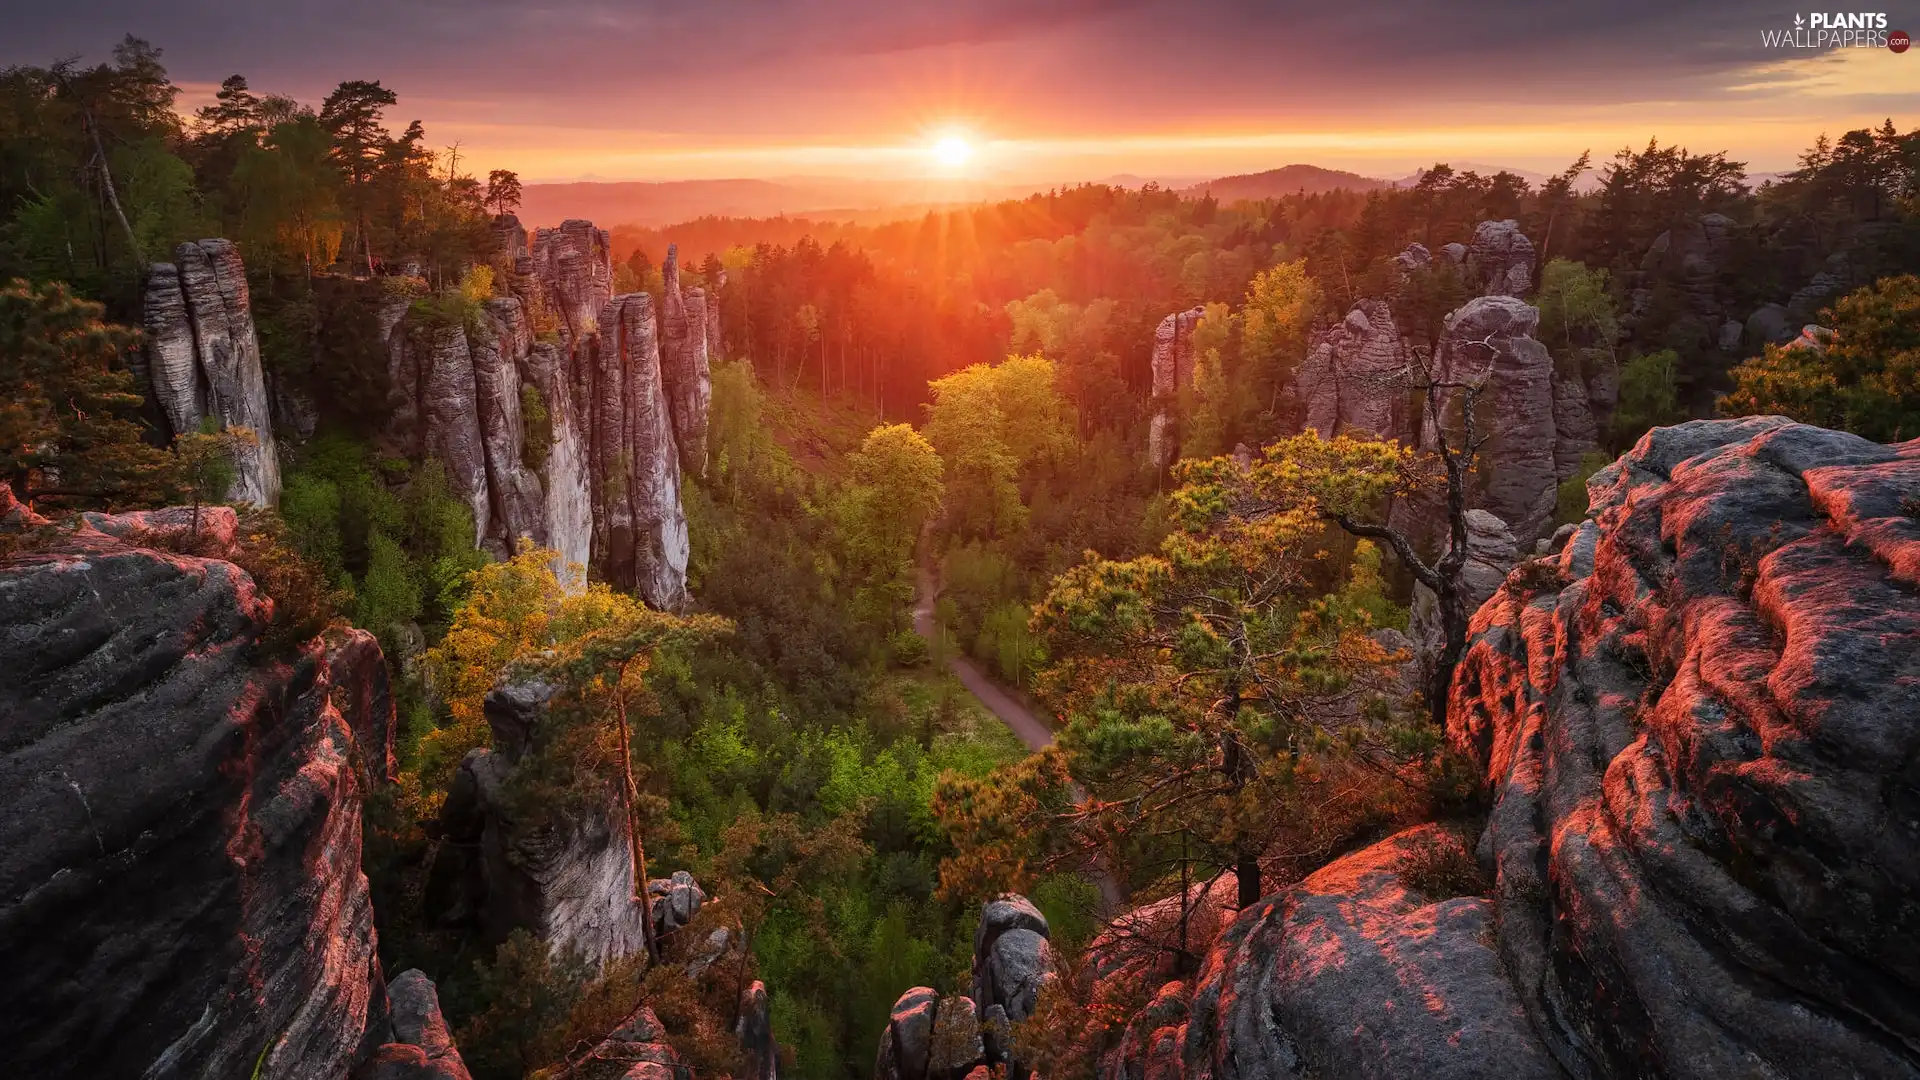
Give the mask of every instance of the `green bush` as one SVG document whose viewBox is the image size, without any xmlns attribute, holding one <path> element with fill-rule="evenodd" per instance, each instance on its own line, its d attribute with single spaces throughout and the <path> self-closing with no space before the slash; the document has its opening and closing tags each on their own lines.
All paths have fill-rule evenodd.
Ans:
<svg viewBox="0 0 1920 1080">
<path fill-rule="evenodd" d="M 1589 504 L 1586 484 L 1591 477 L 1611 463 L 1612 459 L 1604 453 L 1592 452 L 1582 456 L 1578 471 L 1558 486 L 1555 518 L 1556 524 L 1576 523 L 1585 518 Z"/>
<path fill-rule="evenodd" d="M 522 461 L 528 468 L 538 471 L 545 468 L 553 440 L 553 427 L 550 413 L 537 387 L 528 382 L 521 387 L 521 407 L 523 427 L 523 438 L 521 450 Z"/>
</svg>

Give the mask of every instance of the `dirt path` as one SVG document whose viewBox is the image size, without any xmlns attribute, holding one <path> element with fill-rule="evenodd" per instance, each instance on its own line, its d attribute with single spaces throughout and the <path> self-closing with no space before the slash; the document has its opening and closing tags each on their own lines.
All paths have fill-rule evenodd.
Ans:
<svg viewBox="0 0 1920 1080">
<path fill-rule="evenodd" d="M 1051 726 L 1011 691 L 997 683 L 970 657 L 958 654 L 949 658 L 948 667 L 970 693 L 1003 722 L 1031 749 L 1038 751 L 1053 742 Z M 918 568 L 918 586 L 913 618 L 916 632 L 930 643 L 934 643 L 936 630 L 934 610 L 937 587 L 932 569 L 924 560 Z"/>
<path fill-rule="evenodd" d="M 1038 751 L 1054 742 L 1051 726 L 1020 695 L 998 683 L 973 659 L 962 653 L 948 658 L 948 668 L 977 700 L 1004 723 L 1032 750 Z M 916 600 L 913 612 L 914 630 L 931 645 L 936 639 L 935 608 L 938 586 L 930 560 L 923 556 L 918 562 Z M 1097 858 L 1090 876 L 1101 894 L 1103 915 L 1111 916 L 1125 909 L 1127 896 L 1104 866 L 1104 861 Z M 1084 798 L 1076 786 L 1074 790 L 1076 801 Z"/>
</svg>

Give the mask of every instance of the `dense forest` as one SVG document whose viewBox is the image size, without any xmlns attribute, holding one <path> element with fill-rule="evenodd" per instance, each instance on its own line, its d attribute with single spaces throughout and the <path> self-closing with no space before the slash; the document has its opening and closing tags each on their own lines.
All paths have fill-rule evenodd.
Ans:
<svg viewBox="0 0 1920 1080">
<path fill-rule="evenodd" d="M 429 970 L 475 1077 L 531 1076 L 639 1000 L 652 1001 L 690 1062 L 731 1069 L 729 1002 L 703 1001 L 668 967 L 593 968 L 520 935 L 492 948 L 432 911 L 435 820 L 465 754 L 489 741 L 481 699 L 510 665 L 585 663 L 614 631 L 648 643 L 630 707 L 624 668 L 579 679 L 634 713 L 628 742 L 611 750 L 584 734 L 541 798 L 564 796 L 580 771 L 630 769 L 650 866 L 692 872 L 715 898 L 706 924 L 744 931 L 792 1076 L 866 1076 L 895 998 L 907 987 L 966 988 L 979 901 L 1005 888 L 1033 896 L 1069 963 L 1100 928 L 1102 885 L 1144 902 L 1232 876 L 1243 907 L 1394 825 L 1462 811 L 1472 794 L 1400 649 L 1431 551 L 1398 551 L 1380 508 L 1436 480 L 1433 448 L 1306 433 L 1294 381 L 1311 348 L 1362 300 L 1391 296 L 1403 335 L 1435 344 L 1469 291 L 1447 271 L 1408 276 L 1396 255 L 1469 241 L 1480 222 L 1513 220 L 1532 243 L 1539 339 L 1562 369 L 1618 370 L 1618 394 L 1592 460 L 1562 493 L 1559 522 L 1586 514 L 1585 477 L 1652 428 L 1697 416 L 1779 413 L 1891 442 L 1920 435 L 1920 280 L 1920 186 L 1920 133 L 1893 125 L 1819 137 L 1787 179 L 1752 189 L 1742 163 L 1652 141 L 1594 164 L 1585 156 L 1542 186 L 1434 165 L 1410 188 L 1234 202 L 1093 184 L 881 225 L 707 219 L 663 230 L 613 229 L 614 292 L 660 292 L 666 244 L 718 299 L 727 352 L 713 364 L 708 473 L 684 480 L 694 612 L 661 616 L 601 580 L 573 589 L 550 551 L 489 558 L 436 460 L 412 458 L 385 435 L 386 359 L 367 335 L 371 289 L 405 278 L 422 308 L 469 320 L 503 274 L 496 226 L 519 202 L 515 174 L 467 175 L 380 81 L 348 81 L 308 104 L 227 79 L 214 103 L 184 117 L 157 48 L 130 37 L 98 66 L 69 62 L 0 71 L 0 282 L 0 472 L 40 513 L 224 501 L 233 431 L 158 438 L 138 359 L 143 276 L 183 241 L 226 236 L 244 252 L 267 380 L 280 401 L 311 402 L 312 431 L 284 441 L 280 505 L 251 513 L 257 563 L 294 635 L 339 620 L 375 633 L 391 663 L 399 707 L 398 778 L 369 803 L 366 859 L 387 971 Z M 1181 459 L 1165 470 L 1147 461 L 1156 326 L 1194 307 L 1192 379 L 1174 401 Z M 948 672 L 965 655 L 1057 721 L 1057 743 L 1033 755 Z M 1081 1075 L 1070 1050 L 1103 1015 L 1050 1000 L 1026 1037 L 1050 1077 Z M 922 569 L 939 584 L 932 641 L 914 634 L 911 614 Z M 1824 351 L 1788 346 L 1812 322 Z"/>
</svg>

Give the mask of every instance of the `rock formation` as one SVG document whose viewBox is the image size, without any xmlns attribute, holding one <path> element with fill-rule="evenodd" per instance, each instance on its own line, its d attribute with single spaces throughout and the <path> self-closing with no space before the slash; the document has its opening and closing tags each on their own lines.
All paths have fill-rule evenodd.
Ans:
<svg viewBox="0 0 1920 1080">
<path fill-rule="evenodd" d="M 1508 523 L 1514 535 L 1525 545 L 1545 534 L 1552 520 L 1560 477 L 1556 460 L 1559 433 L 1555 421 L 1554 364 L 1545 347 L 1533 338 L 1540 317 L 1536 309 L 1510 296 L 1486 296 L 1471 301 L 1448 317 L 1439 359 L 1441 378 L 1448 383 L 1471 383 L 1482 387 L 1477 434 L 1493 434 L 1478 463 L 1479 489 L 1472 503 Z"/>
<path fill-rule="evenodd" d="M 660 326 L 660 360 L 661 376 L 683 470 L 694 475 L 704 475 L 706 469 L 708 412 L 711 399 L 711 381 L 707 339 L 709 318 L 705 291 L 698 287 L 682 292 L 679 277 L 676 246 L 670 244 L 663 266 L 663 295 Z"/>
<path fill-rule="evenodd" d="M 1529 284 L 1534 249 L 1513 221 L 1481 222 L 1472 249 L 1450 243 L 1436 256 L 1419 244 L 1411 245 L 1393 260 L 1403 279 L 1441 261 L 1464 265 L 1470 279 L 1488 292 L 1451 312 L 1432 364 L 1400 334 L 1389 300 L 1361 299 L 1340 324 L 1317 333 L 1291 387 L 1302 429 L 1311 428 L 1326 436 L 1352 434 L 1395 439 L 1430 450 L 1438 445 L 1440 430 L 1459 432 L 1460 383 L 1476 385 L 1478 433 L 1495 435 L 1478 462 L 1473 503 L 1504 520 L 1524 546 L 1543 536 L 1552 518 L 1559 483 L 1579 472 L 1582 458 L 1598 449 L 1600 434 L 1618 395 L 1618 375 L 1609 355 L 1584 357 L 1579 371 L 1558 372 L 1548 350 L 1535 339 L 1539 312 L 1515 296 Z M 1441 534 L 1430 526 L 1441 509 L 1429 499 L 1395 506 L 1390 521 L 1431 545 Z M 1438 415 L 1426 415 L 1437 403 L 1409 401 L 1409 392 L 1429 380 L 1452 385 L 1438 395 Z"/>
<path fill-rule="evenodd" d="M 538 396 L 538 406 L 546 412 L 550 438 L 543 467 L 537 470 L 540 478 L 547 543 L 560 554 L 563 567 L 587 567 L 591 559 L 594 524 L 590 486 L 589 426 L 573 392 L 563 346 L 548 342 L 535 342 L 521 364 L 526 383 Z"/>
<path fill-rule="evenodd" d="M 1521 561 L 1521 548 L 1513 535 L 1498 517 L 1483 510 L 1469 509 L 1466 514 L 1468 557 L 1460 572 L 1466 611 L 1475 611 L 1497 591 L 1513 567 Z M 1413 588 L 1409 632 L 1418 657 L 1425 663 L 1438 655 L 1446 640 L 1436 593 L 1416 581 Z M 1451 547 L 1450 541 L 1441 545 L 1442 557 Z"/>
<path fill-rule="evenodd" d="M 1172 429 L 1175 400 L 1180 390 L 1192 383 L 1194 363 L 1191 344 L 1193 330 L 1206 312 L 1203 306 L 1196 307 L 1166 316 L 1156 328 L 1151 360 L 1153 409 L 1149 434 L 1149 459 L 1156 468 L 1166 468 L 1174 459 L 1177 449 Z"/>
<path fill-rule="evenodd" d="M 421 396 L 426 454 L 441 463 L 454 495 L 470 507 L 473 517 L 476 537 L 482 545 L 494 538 L 492 502 L 479 416 L 477 377 L 466 331 L 460 324 L 431 320 L 418 327 L 415 339 L 408 344 L 419 356 L 417 367 L 422 375 Z M 496 558 L 504 554 L 497 540 L 493 547 Z"/>
<path fill-rule="evenodd" d="M 206 511 L 198 540 L 175 536 L 168 546 L 212 553 L 197 555 L 140 546 L 144 536 L 179 530 L 191 511 L 156 512 L 130 520 L 95 514 L 80 530 L 45 536 L 0 563 L 0 603 L 9 631 L 0 635 L 0 730 L 0 948 L 9 975 L 0 984 L 0 1071 L 8 1075 L 337 1080 L 386 1035 L 386 1006 L 366 879 L 360 871 L 362 781 L 352 764 L 357 757 L 379 761 L 379 748 L 355 746 L 356 731 L 379 729 L 379 719 L 342 712 L 386 697 L 367 681 L 380 666 L 377 647 L 360 635 L 269 654 L 272 603 L 225 553 L 233 535 L 231 510 Z"/>
<path fill-rule="evenodd" d="M 725 269 L 716 269 L 707 284 L 705 294 L 707 322 L 707 351 L 710 362 L 725 358 L 726 354 L 721 326 L 721 306 L 727 281 Z"/>
<path fill-rule="evenodd" d="M 689 924 L 708 898 L 691 874 L 685 871 L 676 871 L 668 878 L 651 880 L 646 884 L 650 915 L 657 938 L 661 938 Z"/>
<path fill-rule="evenodd" d="M 1920 938 L 1910 917 L 1920 896 L 1912 837 L 1920 830 L 1912 763 L 1920 746 L 1914 688 L 1920 677 L 1920 522 L 1920 442 L 1890 447 L 1768 416 L 1657 429 L 1589 483 L 1591 513 L 1547 573 L 1517 575 L 1476 615 L 1451 702 L 1449 734 L 1483 770 L 1494 806 L 1478 851 L 1494 869 L 1497 946 L 1535 1029 L 1571 1075 L 1752 1076 L 1920 1076 Z"/>
<path fill-rule="evenodd" d="M 613 295 L 610 235 L 590 222 L 576 219 L 563 222 L 558 228 L 537 228 L 532 244 L 529 269 L 543 306 L 557 318 L 562 337 L 576 347 L 595 332 L 599 315 Z"/>
<path fill-rule="evenodd" d="M 778 1080 L 778 1048 L 773 1034 L 770 998 L 763 982 L 755 979 L 741 994 L 735 1034 L 745 1058 L 746 1068 L 741 1080 Z"/>
<path fill-rule="evenodd" d="M 1517 221 L 1484 221 L 1478 225 L 1466 256 L 1472 282 L 1479 287 L 1481 295 L 1519 297 L 1531 289 L 1535 253 L 1532 243 L 1520 230 Z"/>
<path fill-rule="evenodd" d="M 651 1009 L 643 1005 L 632 1014 L 604 1039 L 555 1075 L 555 1080 L 684 1080 L 690 1073 L 671 1046 L 667 1044 L 665 1028 Z"/>
<path fill-rule="evenodd" d="M 487 694 L 482 707 L 492 733 L 492 748 L 472 749 L 462 761 L 442 808 L 439 831 L 447 838 L 431 872 L 429 908 L 477 924 L 488 940 L 499 942 L 519 928 L 533 932 L 556 951 L 572 949 L 597 966 L 646 950 L 648 905 L 636 896 L 629 824 L 617 798 L 609 791 L 601 805 L 552 811 L 541 822 L 526 821 L 513 802 L 516 769 L 546 742 L 556 689 L 546 682 L 531 680 L 503 684 Z"/>
<path fill-rule="evenodd" d="M 958 995 L 942 998 L 928 986 L 909 989 L 896 1002 L 877 1054 L 875 1080 L 962 1080 L 979 1068 L 1002 1066 L 1011 1080 L 1025 1080 L 1032 1071 L 1012 1055 L 1010 1027 L 1031 1017 L 1039 990 L 1055 975 L 1047 919 L 1024 897 L 1007 893 L 985 904 L 975 935 L 971 997 Z"/>
<path fill-rule="evenodd" d="M 1472 865 L 1460 843 L 1435 825 L 1416 827 L 1328 864 L 1297 886 L 1238 914 L 1208 955 L 1186 1009 L 1168 1008 L 1152 1038 L 1137 1041 L 1149 1060 L 1172 1040 L 1185 1076 L 1213 1074 L 1220 1080 L 1303 1075 L 1401 1077 L 1460 1080 L 1487 1076 L 1493 1062 L 1501 1076 L 1527 1080 L 1557 1080 L 1562 1074 L 1533 1033 L 1489 938 L 1494 904 L 1483 897 L 1451 895 L 1444 878 L 1416 870 L 1450 847 L 1459 861 Z"/>
<path fill-rule="evenodd" d="M 224 239 L 182 243 L 176 250 L 174 263 L 159 263 L 149 267 L 144 299 L 148 378 L 173 435 L 197 432 L 208 419 L 222 428 L 241 427 L 254 431 L 256 443 L 239 451 L 230 498 L 263 506 L 277 504 L 281 482 L 270 407 L 242 260 L 233 245 Z"/>
<path fill-rule="evenodd" d="M 1351 310 L 1341 324 L 1317 335 L 1296 376 L 1296 393 L 1305 409 L 1304 424 L 1329 439 L 1342 434 L 1383 438 L 1407 438 L 1411 426 L 1403 414 L 1413 376 L 1409 369 L 1410 361 L 1387 302 L 1363 299 Z"/>
<path fill-rule="evenodd" d="M 494 532 L 503 544 L 525 537 L 542 546 L 551 546 L 552 539 L 548 525 L 546 500 L 539 477 L 525 462 L 526 425 L 522 412 L 522 379 L 534 342 L 519 299 L 507 298 L 487 301 L 471 349 L 475 379 L 475 394 L 492 515 L 497 524 Z"/>
<path fill-rule="evenodd" d="M 478 313 L 427 302 L 427 284 L 409 277 L 384 278 L 345 292 L 364 304 L 375 294 L 373 332 L 386 353 L 390 394 L 384 428 L 389 442 L 414 461 L 435 458 L 474 519 L 476 543 L 499 559 L 510 555 L 524 539 L 558 552 L 558 569 L 593 564 L 607 580 L 666 610 L 685 604 L 686 522 L 679 501 L 680 470 L 704 471 L 711 390 L 708 341 L 719 337 L 718 291 L 681 290 L 671 255 L 668 263 L 667 317 L 656 323 L 652 300 L 643 294 L 613 297 L 610 236 L 584 220 L 527 233 L 514 215 L 501 215 L 492 224 L 506 269 Z M 181 246 L 177 263 L 154 266 L 145 299 L 149 344 L 144 370 L 167 422 L 176 431 L 197 430 L 204 419 L 253 428 L 262 444 L 243 459 L 234 497 L 264 504 L 277 500 L 279 482 L 272 427 L 242 268 L 231 243 L 214 240 Z M 284 415 L 307 437 L 312 410 L 291 387 L 276 387 Z"/>
<path fill-rule="evenodd" d="M 393 1040 L 378 1047 L 371 1058 L 354 1073 L 353 1080 L 471 1080 L 441 1012 L 436 985 L 421 970 L 411 969 L 396 977 L 386 988 L 391 1011 Z"/>
<path fill-rule="evenodd" d="M 606 579 L 619 587 L 633 589 L 655 608 L 677 611 L 685 602 L 685 573 L 689 551 L 686 521 L 679 500 L 679 469 L 673 429 L 661 376 L 662 360 L 651 298 L 642 292 L 615 297 L 598 319 L 602 329 L 592 342 L 594 400 L 591 414 L 593 491 L 597 499 L 595 547 Z"/>
</svg>

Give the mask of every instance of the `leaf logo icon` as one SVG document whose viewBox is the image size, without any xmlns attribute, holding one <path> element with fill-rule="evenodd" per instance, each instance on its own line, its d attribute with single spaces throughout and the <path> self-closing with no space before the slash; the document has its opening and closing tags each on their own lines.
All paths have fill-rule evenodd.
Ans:
<svg viewBox="0 0 1920 1080">
<path fill-rule="evenodd" d="M 1804 19 L 1803 15 L 1796 13 L 1794 17 L 1794 25 L 1796 29 L 1802 28 L 1804 25 Z"/>
</svg>

